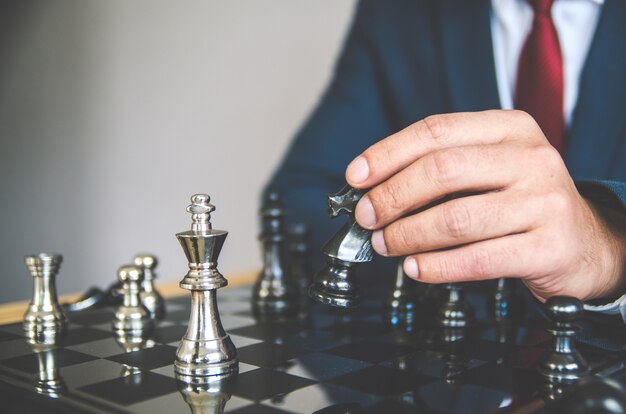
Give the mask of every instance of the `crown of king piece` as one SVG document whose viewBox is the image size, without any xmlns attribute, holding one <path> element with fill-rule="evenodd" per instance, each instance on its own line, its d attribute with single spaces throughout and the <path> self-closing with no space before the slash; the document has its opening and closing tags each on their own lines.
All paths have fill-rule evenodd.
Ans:
<svg viewBox="0 0 626 414">
<path fill-rule="evenodd" d="M 210 203 L 210 196 L 206 194 L 196 194 L 191 197 L 191 203 L 186 209 L 192 216 L 192 231 L 199 232 L 210 230 L 212 229 L 210 221 L 210 213 L 215 210 L 215 206 Z"/>
</svg>

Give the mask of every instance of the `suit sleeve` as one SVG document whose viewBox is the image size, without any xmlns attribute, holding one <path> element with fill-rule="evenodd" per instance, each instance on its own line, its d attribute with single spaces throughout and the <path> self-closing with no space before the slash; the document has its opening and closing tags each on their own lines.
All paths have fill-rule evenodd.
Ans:
<svg viewBox="0 0 626 414">
<path fill-rule="evenodd" d="M 370 41 L 375 32 L 371 23 L 376 14 L 374 1 L 363 1 L 357 7 L 354 19 L 336 66 L 332 80 L 313 113 L 296 136 L 278 168 L 263 193 L 263 197 L 270 191 L 278 192 L 287 209 L 287 224 L 304 223 L 313 229 L 312 245 L 315 250 L 325 242 L 340 225 L 326 216 L 326 194 L 339 190 L 345 183 L 344 172 L 348 162 L 372 143 L 391 133 L 386 114 L 383 96 L 377 77 L 376 54 Z"/>
</svg>

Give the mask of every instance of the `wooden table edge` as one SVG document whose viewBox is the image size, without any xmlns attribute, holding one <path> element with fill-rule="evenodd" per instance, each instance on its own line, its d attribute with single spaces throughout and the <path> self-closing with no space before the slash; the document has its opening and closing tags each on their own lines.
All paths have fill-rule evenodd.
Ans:
<svg viewBox="0 0 626 414">
<path fill-rule="evenodd" d="M 22 321 L 22 319 L 26 311 L 30 301 L 24 301 L 12 302 L 4 304 L 0 304 L 0 325 L 8 324 Z M 189 292 L 179 287 L 179 282 L 165 282 L 156 284 L 156 288 L 163 297 L 167 298 L 185 295 Z M 225 288 L 247 285 L 251 285 L 254 281 L 257 275 L 257 271 L 250 271 L 246 272 L 238 273 L 228 277 L 229 285 Z M 58 296 L 60 303 L 67 303 L 75 301 L 81 297 L 82 293 L 72 293 Z"/>
</svg>

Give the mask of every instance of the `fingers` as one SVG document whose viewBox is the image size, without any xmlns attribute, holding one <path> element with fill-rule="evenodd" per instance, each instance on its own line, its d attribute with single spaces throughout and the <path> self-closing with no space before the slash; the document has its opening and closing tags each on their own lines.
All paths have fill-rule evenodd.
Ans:
<svg viewBox="0 0 626 414">
<path fill-rule="evenodd" d="M 521 150 L 514 143 L 507 146 L 499 145 L 487 145 L 450 148 L 431 153 L 421 158 L 383 183 L 371 189 L 359 202 L 356 208 L 355 216 L 360 225 L 369 229 L 379 228 L 414 210 L 429 204 L 447 195 L 462 192 L 470 192 L 499 190 L 511 185 L 524 172 L 519 170 L 516 158 Z"/>
<path fill-rule="evenodd" d="M 346 181 L 355 188 L 369 188 L 387 179 L 413 162 L 429 153 L 446 148 L 470 145 L 493 144 L 505 141 L 527 140 L 546 141 L 536 122 L 527 114 L 520 111 L 486 111 L 482 112 L 446 114 L 432 116 L 413 124 L 401 131 L 386 138 L 371 146 L 351 163 L 346 170 Z"/>
<path fill-rule="evenodd" d="M 452 247 L 505 236 L 530 231 L 542 215 L 544 208 L 542 200 L 538 197 L 533 197 L 522 194 L 511 194 L 507 192 L 494 192 L 485 194 L 464 197 L 445 202 L 421 212 L 398 220 L 373 234 L 372 241 L 374 249 L 380 254 L 386 256 L 401 256 Z"/>
<path fill-rule="evenodd" d="M 542 261 L 539 256 L 550 253 L 537 249 L 540 240 L 531 233 L 524 233 L 483 241 L 449 250 L 424 253 L 407 257 L 404 263 L 404 269 L 407 276 L 428 283 L 452 283 L 468 281 L 493 279 L 501 277 L 516 277 L 525 278 L 533 276 L 537 272 L 536 265 Z"/>
</svg>

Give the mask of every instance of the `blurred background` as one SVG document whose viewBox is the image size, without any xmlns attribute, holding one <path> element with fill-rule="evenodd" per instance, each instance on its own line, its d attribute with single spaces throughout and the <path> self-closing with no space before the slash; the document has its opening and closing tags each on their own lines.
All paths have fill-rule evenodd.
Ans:
<svg viewBox="0 0 626 414">
<path fill-rule="evenodd" d="M 281 158 L 292 136 L 316 103 L 332 73 L 333 64 L 347 30 L 355 3 L 351 0 L 186 0 L 181 2 L 154 0 L 84 2 L 80 0 L 0 1 L 0 222 L 2 229 L 0 256 L 2 267 L 0 303 L 30 298 L 33 283 L 24 266 L 23 255 L 45 251 L 62 253 L 65 257 L 57 283 L 59 293 L 81 292 L 92 286 L 106 287 L 115 280 L 117 267 L 130 261 L 136 252 L 151 252 L 160 258 L 159 281 L 177 282 L 188 268 L 175 234 L 190 228 L 190 217 L 185 211 L 191 193 L 208 192 L 217 208 L 212 217 L 213 226 L 230 232 L 218 266 L 228 278 L 260 267 L 257 215 L 260 191 Z"/>
</svg>

